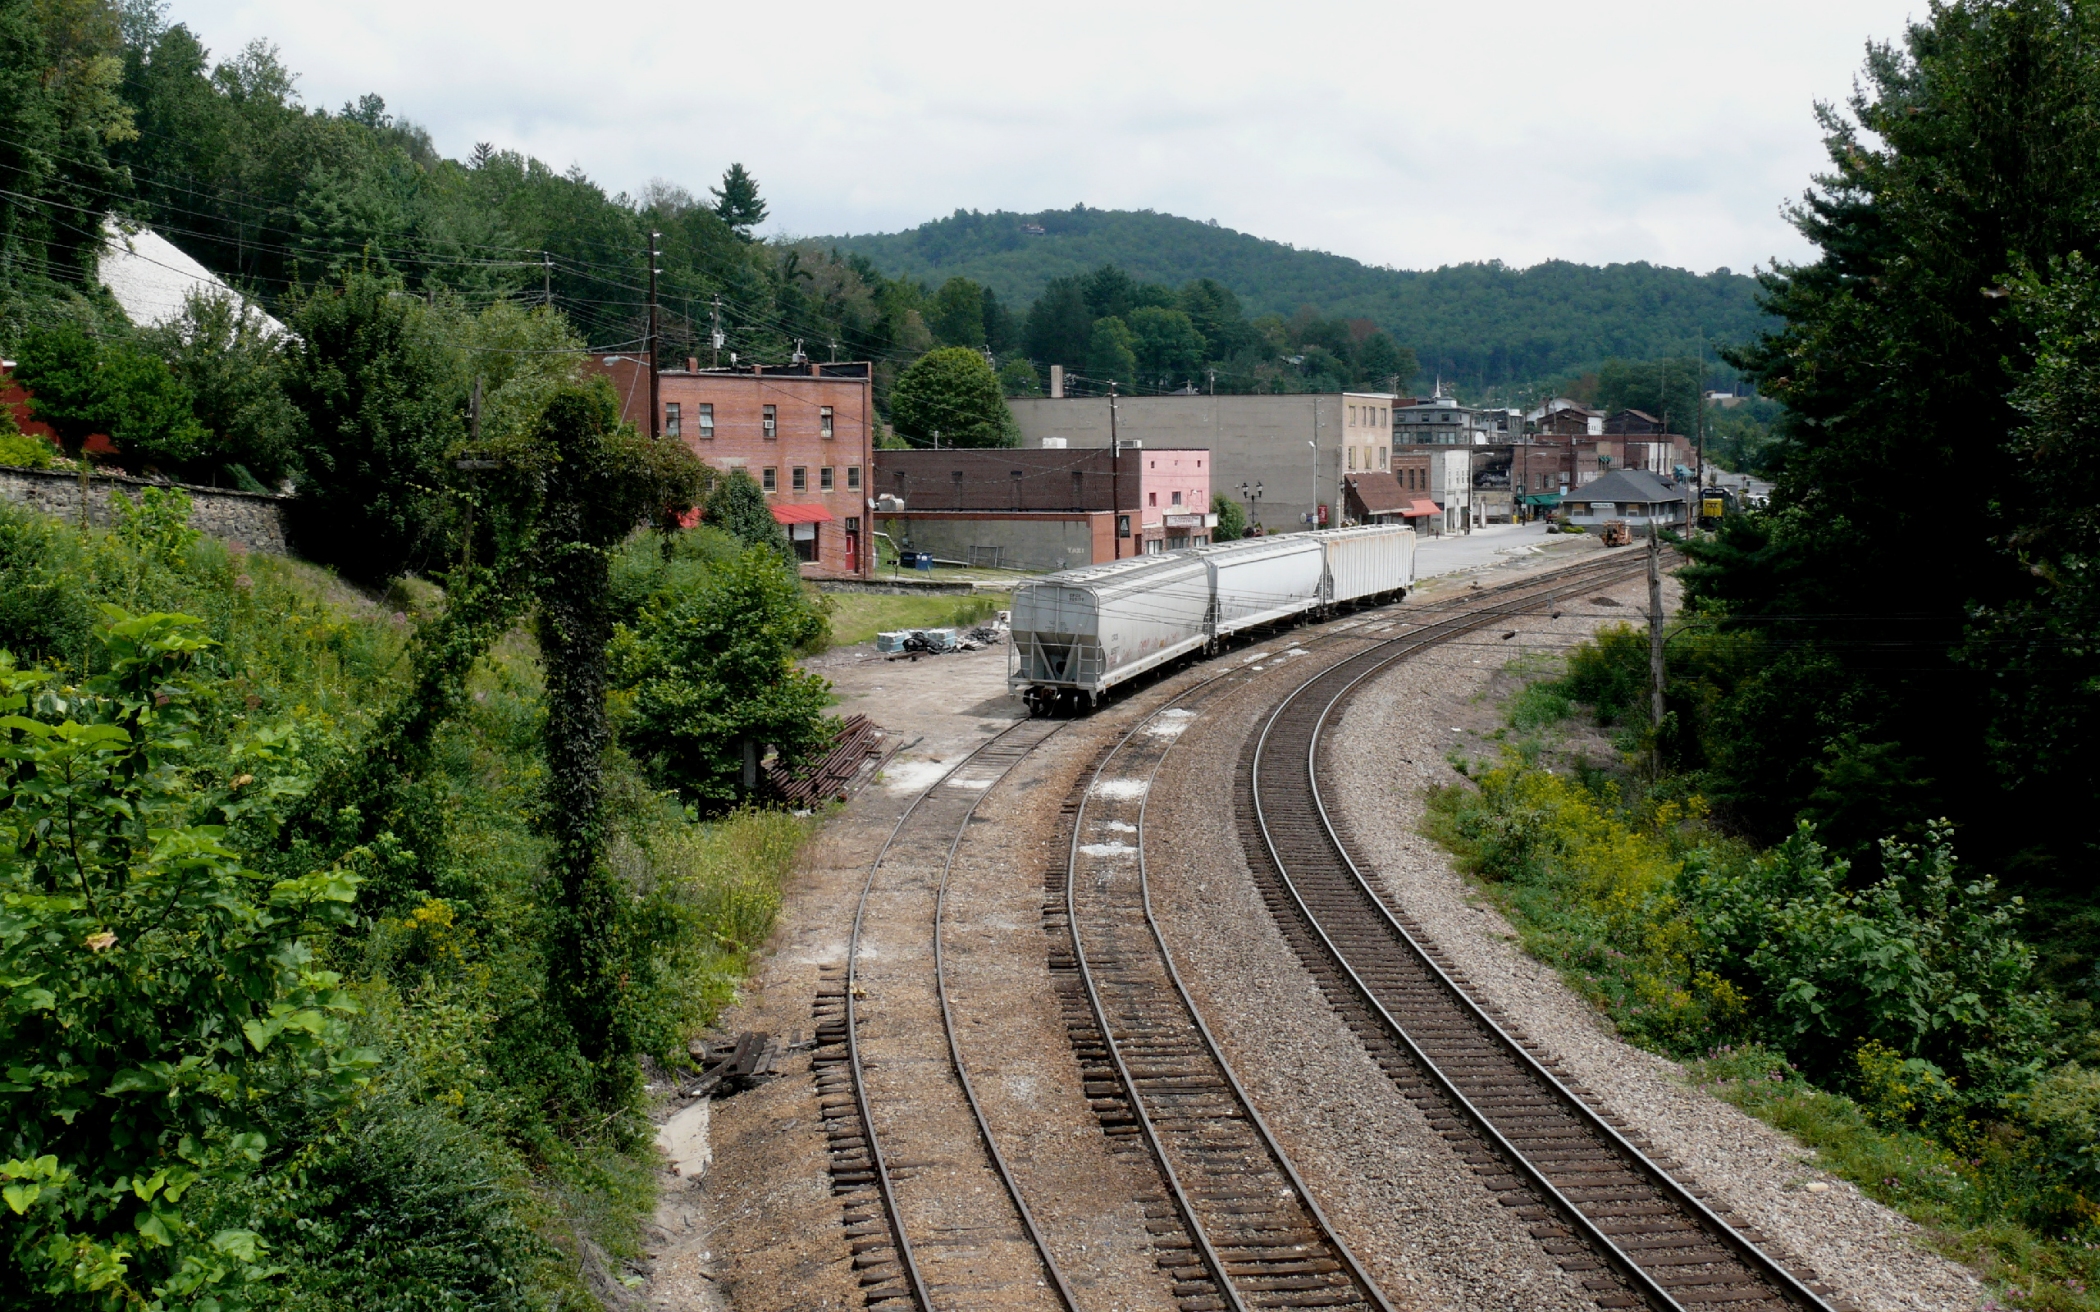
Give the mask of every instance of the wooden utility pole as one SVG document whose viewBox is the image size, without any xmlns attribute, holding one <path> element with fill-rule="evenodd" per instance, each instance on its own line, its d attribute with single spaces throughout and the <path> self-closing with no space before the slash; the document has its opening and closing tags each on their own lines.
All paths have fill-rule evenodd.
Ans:
<svg viewBox="0 0 2100 1312">
<path fill-rule="evenodd" d="M 650 409 L 649 435 L 653 438 L 661 437 L 661 408 L 659 402 L 658 356 L 659 344 L 659 315 L 657 284 L 660 233 L 652 231 L 650 235 L 648 293 L 648 346 L 646 357 L 649 376 L 648 398 Z"/>
<path fill-rule="evenodd" d="M 1661 728 L 1664 716 L 1665 670 L 1661 568 L 1661 548 L 1658 525 L 1651 516 L 1649 525 L 1647 567 L 1649 603 L 1651 698 L 1651 717 L 1655 745 L 1653 749 L 1656 770 L 1659 774 Z"/>
</svg>

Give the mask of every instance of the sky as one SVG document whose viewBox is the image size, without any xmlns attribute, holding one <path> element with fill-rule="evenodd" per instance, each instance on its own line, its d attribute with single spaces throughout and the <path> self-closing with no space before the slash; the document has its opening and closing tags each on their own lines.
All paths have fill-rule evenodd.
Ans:
<svg viewBox="0 0 2100 1312">
<path fill-rule="evenodd" d="M 1592 263 L 1644 260 L 1707 272 L 1808 255 L 1781 212 L 1824 161 L 1812 105 L 1848 97 L 1868 41 L 1897 40 L 1924 0 L 1763 0 L 1762 4 L 1593 0 L 1172 5 L 558 5 L 538 0 L 367 0 L 354 4 L 170 0 L 169 21 L 187 23 L 221 59 L 258 37 L 277 46 L 308 104 L 331 108 L 373 91 L 457 159 L 482 140 L 583 171 L 613 193 L 665 179 L 702 196 L 733 160 L 756 176 L 772 213 L 762 232 L 790 237 L 895 231 L 962 209 L 1149 208 L 1399 269 L 1493 259 L 1524 267 L 1552 257 Z"/>
</svg>

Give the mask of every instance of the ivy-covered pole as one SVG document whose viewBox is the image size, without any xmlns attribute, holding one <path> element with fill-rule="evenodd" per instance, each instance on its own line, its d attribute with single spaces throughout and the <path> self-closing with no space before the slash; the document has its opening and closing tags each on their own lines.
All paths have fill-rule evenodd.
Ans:
<svg viewBox="0 0 2100 1312">
<path fill-rule="evenodd" d="M 611 551 L 635 529 L 679 501 L 688 506 L 698 485 L 697 463 L 678 442 L 651 442 L 620 421 L 613 391 L 602 379 L 565 389 L 547 405 L 539 435 L 548 463 L 537 538 L 538 638 L 546 674 L 547 825 L 554 847 L 555 928 L 548 949 L 548 1002 L 567 1027 L 599 1105 L 614 1106 L 624 1098 L 637 1074 L 621 995 L 626 987 L 622 933 L 623 893 L 605 858 L 607 826 L 602 797 L 602 760 L 610 738 L 605 706 L 605 658 L 613 622 L 608 596 Z"/>
</svg>

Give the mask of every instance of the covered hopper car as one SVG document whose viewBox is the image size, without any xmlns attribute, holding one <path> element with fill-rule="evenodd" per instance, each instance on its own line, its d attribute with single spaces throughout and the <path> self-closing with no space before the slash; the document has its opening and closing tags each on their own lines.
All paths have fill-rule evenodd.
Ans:
<svg viewBox="0 0 2100 1312">
<path fill-rule="evenodd" d="M 1369 526 L 1260 538 L 1137 557 L 1048 575 L 1017 587 L 1012 612 L 1008 686 L 1020 691 L 1035 714 L 1088 709 L 1115 686 L 1181 659 L 1216 652 L 1233 637 L 1330 614 L 1341 608 L 1395 601 L 1414 583 L 1415 532 L 1403 526 Z"/>
</svg>

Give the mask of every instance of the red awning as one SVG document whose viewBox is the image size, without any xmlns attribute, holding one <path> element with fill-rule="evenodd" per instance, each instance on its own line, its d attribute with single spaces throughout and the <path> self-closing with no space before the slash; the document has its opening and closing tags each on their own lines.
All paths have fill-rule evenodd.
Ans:
<svg viewBox="0 0 2100 1312">
<path fill-rule="evenodd" d="M 834 517 L 821 505 L 809 504 L 775 504 L 770 507 L 771 513 L 778 524 L 786 524 L 832 522 Z"/>
<path fill-rule="evenodd" d="M 1423 517 L 1440 515 L 1442 511 L 1433 501 L 1425 499 L 1414 499 L 1409 507 L 1400 512 L 1403 517 Z"/>
</svg>

